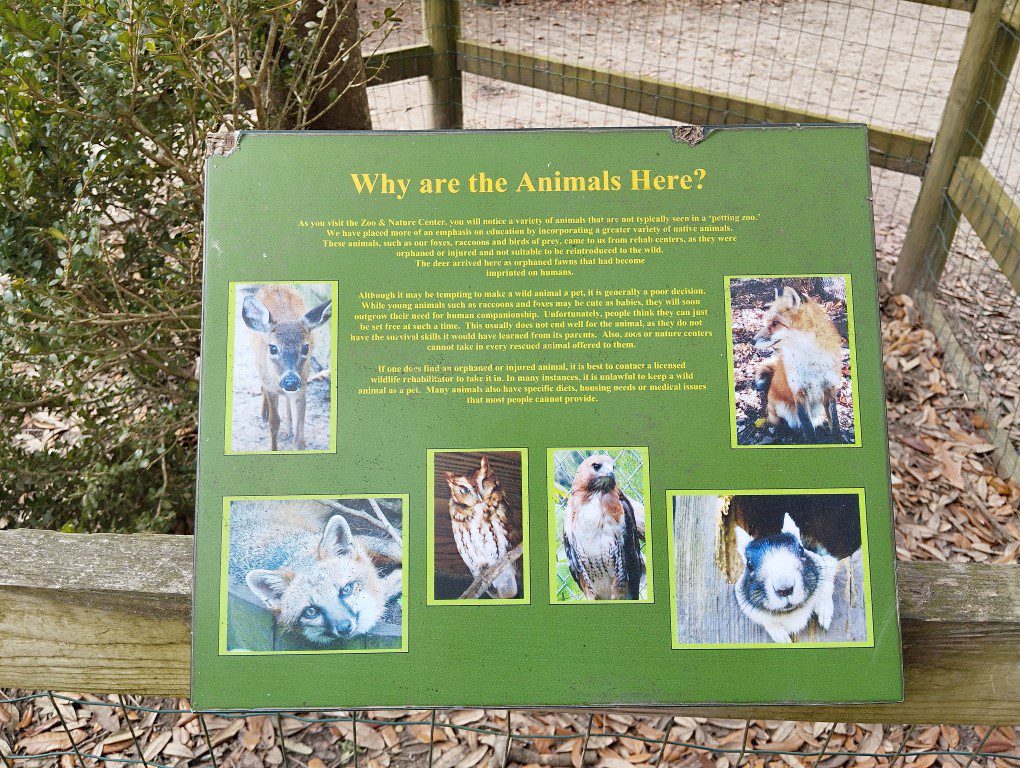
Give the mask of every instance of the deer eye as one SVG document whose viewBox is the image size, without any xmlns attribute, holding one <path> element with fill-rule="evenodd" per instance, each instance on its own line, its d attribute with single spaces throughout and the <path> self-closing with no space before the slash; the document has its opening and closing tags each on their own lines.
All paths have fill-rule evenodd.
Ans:
<svg viewBox="0 0 1020 768">
<path fill-rule="evenodd" d="M 319 616 L 321 612 L 317 606 L 311 605 L 303 610 L 302 614 L 302 618 L 309 619 L 313 619 Z"/>
<path fill-rule="evenodd" d="M 270 354 L 274 356 L 278 354 L 279 350 L 277 346 L 278 345 L 270 344 L 269 347 Z"/>
<path fill-rule="evenodd" d="M 304 344 L 302 348 L 302 354 L 306 356 L 309 352 L 309 348 L 310 350 L 309 344 Z"/>
</svg>

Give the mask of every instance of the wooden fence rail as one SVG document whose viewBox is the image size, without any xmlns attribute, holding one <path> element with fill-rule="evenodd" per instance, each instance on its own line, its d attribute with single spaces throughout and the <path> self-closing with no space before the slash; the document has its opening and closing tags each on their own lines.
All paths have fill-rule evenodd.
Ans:
<svg viewBox="0 0 1020 768">
<path fill-rule="evenodd" d="M 81 535 L 29 530 L 0 531 L 0 687 L 187 696 L 189 683 L 192 538 L 183 536 L 95 534 Z M 918 723 L 1020 723 L 1020 566 L 931 563 L 900 563 L 897 568 L 905 658 L 906 699 L 902 704 L 805 707 L 793 706 L 700 708 L 636 708 L 629 711 L 824 721 Z M 868 669 L 848 669 L 848 674 L 867 675 Z"/>
<path fill-rule="evenodd" d="M 960 159 L 972 157 L 981 158 L 1020 48 L 1020 3 L 1015 0 L 979 0 L 975 8 L 943 113 L 923 182 L 897 263 L 894 279 L 894 289 L 906 293 L 937 284 L 949 253 L 960 216 L 954 201 L 945 195 Z"/>
</svg>

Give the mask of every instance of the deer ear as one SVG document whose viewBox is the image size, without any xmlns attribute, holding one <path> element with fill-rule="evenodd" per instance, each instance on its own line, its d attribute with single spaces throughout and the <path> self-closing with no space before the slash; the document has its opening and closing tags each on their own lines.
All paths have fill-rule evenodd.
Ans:
<svg viewBox="0 0 1020 768">
<path fill-rule="evenodd" d="M 794 536 L 799 542 L 801 539 L 800 530 L 790 515 L 787 512 L 784 517 L 782 532 L 790 534 Z"/>
<path fill-rule="evenodd" d="M 250 295 L 245 297 L 242 308 L 242 318 L 247 327 L 256 332 L 261 333 L 268 332 L 272 323 L 272 318 L 270 312 L 261 301 L 254 296 Z"/>
<path fill-rule="evenodd" d="M 332 313 L 331 300 L 326 300 L 305 314 L 303 320 L 310 330 L 326 322 L 331 318 Z"/>
<path fill-rule="evenodd" d="M 321 538 L 318 550 L 318 559 L 322 560 L 331 557 L 339 557 L 350 553 L 355 544 L 354 537 L 346 520 L 342 515 L 334 515 L 327 522 Z"/>
<path fill-rule="evenodd" d="M 740 525 L 734 525 L 738 552 L 741 558 L 746 560 L 745 552 L 748 545 L 752 540 L 752 538 Z"/>
<path fill-rule="evenodd" d="M 800 305 L 802 300 L 798 292 L 790 286 L 785 286 L 783 293 L 783 297 L 789 301 L 794 308 Z"/>
<path fill-rule="evenodd" d="M 283 594 L 293 578 L 293 571 L 288 569 L 272 570 L 255 569 L 250 571 L 246 574 L 245 581 L 254 594 L 264 603 L 266 607 L 275 612 L 279 612 Z"/>
</svg>

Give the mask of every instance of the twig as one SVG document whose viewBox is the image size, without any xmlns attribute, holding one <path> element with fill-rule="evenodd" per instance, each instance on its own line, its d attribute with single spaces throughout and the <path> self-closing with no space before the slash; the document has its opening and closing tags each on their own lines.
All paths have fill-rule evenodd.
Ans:
<svg viewBox="0 0 1020 768">
<path fill-rule="evenodd" d="M 543 754 L 527 747 L 514 745 L 510 747 L 508 755 L 511 761 L 521 764 L 526 764 L 567 768 L 573 766 L 571 753 L 557 753 Z M 581 765 L 593 765 L 597 762 L 598 756 L 594 751 L 585 751 L 581 761 Z"/>
<path fill-rule="evenodd" d="M 401 542 L 401 535 L 393 527 L 384 514 L 377 501 L 373 498 L 369 498 L 368 500 L 378 520 L 396 541 Z"/>
<path fill-rule="evenodd" d="M 394 539 L 398 544 L 402 546 L 402 538 L 388 522 L 384 524 L 374 517 L 366 512 L 349 507 L 333 500 L 325 500 L 324 503 L 328 506 L 342 513 L 364 521 L 384 531 Z M 377 508 L 374 500 L 370 500 L 375 508 Z"/>
<path fill-rule="evenodd" d="M 523 542 L 503 555 L 496 563 L 478 575 L 459 599 L 476 599 L 485 591 L 504 568 L 521 557 L 523 553 Z"/>
</svg>

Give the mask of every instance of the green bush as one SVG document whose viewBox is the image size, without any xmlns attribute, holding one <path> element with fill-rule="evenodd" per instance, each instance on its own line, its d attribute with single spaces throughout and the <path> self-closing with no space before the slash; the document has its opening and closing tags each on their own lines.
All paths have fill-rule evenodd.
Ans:
<svg viewBox="0 0 1020 768">
<path fill-rule="evenodd" d="M 4 317 L 0 327 L 0 396 L 5 438 L 0 441 L 0 526 L 38 526 L 76 530 L 187 530 L 193 508 L 201 270 L 202 174 L 206 135 L 219 129 L 331 127 L 345 115 L 369 128 L 360 49 L 367 36 L 359 32 L 354 8 L 338 0 L 296 2 L 153 0 L 132 3 L 74 0 L 60 4 L 15 1 L 0 8 L 0 289 Z M 369 26 L 380 43 L 400 20 L 391 8 Z"/>
</svg>

